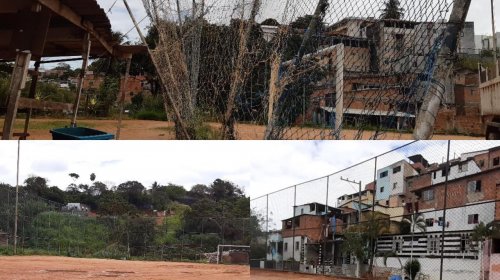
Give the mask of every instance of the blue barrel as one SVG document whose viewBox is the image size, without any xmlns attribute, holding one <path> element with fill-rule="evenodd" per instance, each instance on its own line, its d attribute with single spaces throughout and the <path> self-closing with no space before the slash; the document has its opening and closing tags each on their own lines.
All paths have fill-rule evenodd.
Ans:
<svg viewBox="0 0 500 280">
<path fill-rule="evenodd" d="M 400 275 L 393 275 L 389 277 L 389 280 L 402 280 L 402 276 Z"/>
<path fill-rule="evenodd" d="M 67 127 L 65 128 L 61 128 L 50 130 L 53 140 L 110 140 L 114 139 L 114 135 L 94 129 L 81 127 Z"/>
</svg>

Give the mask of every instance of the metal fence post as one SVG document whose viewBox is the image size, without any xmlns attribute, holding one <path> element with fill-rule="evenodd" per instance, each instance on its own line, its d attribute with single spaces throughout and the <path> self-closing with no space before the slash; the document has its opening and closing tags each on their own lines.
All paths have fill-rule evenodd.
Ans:
<svg viewBox="0 0 500 280">
<path fill-rule="evenodd" d="M 444 279 L 443 278 L 443 273 L 444 251 L 444 242 L 445 228 L 447 223 L 446 220 L 447 197 L 448 185 L 448 180 L 450 169 L 450 146 L 451 142 L 452 141 L 448 140 L 447 155 L 447 159 L 445 167 L 446 168 L 445 185 L 444 195 L 443 216 L 442 232 L 441 241 L 441 246 L 440 267 L 440 280 Z"/>
</svg>

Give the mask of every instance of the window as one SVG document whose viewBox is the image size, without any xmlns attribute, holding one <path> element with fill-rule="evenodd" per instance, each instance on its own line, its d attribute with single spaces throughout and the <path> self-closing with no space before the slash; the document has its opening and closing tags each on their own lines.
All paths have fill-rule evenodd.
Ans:
<svg viewBox="0 0 500 280">
<path fill-rule="evenodd" d="M 471 214 L 473 215 L 468 215 L 468 224 L 478 224 L 479 222 L 479 215 L 477 214 Z"/>
<path fill-rule="evenodd" d="M 284 251 L 288 251 L 288 244 L 286 241 L 284 244 Z"/>
<path fill-rule="evenodd" d="M 428 252 L 431 253 L 436 253 L 439 251 L 440 247 L 440 239 L 438 235 L 432 236 L 432 235 L 428 237 Z"/>
<path fill-rule="evenodd" d="M 397 182 L 393 183 L 393 189 L 396 189 L 397 187 Z"/>
<path fill-rule="evenodd" d="M 484 160 L 480 160 L 479 163 L 479 167 L 482 168 L 484 167 Z"/>
<path fill-rule="evenodd" d="M 298 241 L 296 241 L 295 246 L 295 250 L 298 251 L 300 246 L 300 242 Z"/>
<path fill-rule="evenodd" d="M 301 215 L 305 214 L 304 213 L 304 209 L 302 207 L 301 209 Z"/>
<path fill-rule="evenodd" d="M 388 176 L 388 171 L 383 171 L 385 172 L 380 173 L 380 178 L 383 178 Z"/>
<path fill-rule="evenodd" d="M 441 176 L 444 177 L 447 175 L 447 169 L 446 168 L 441 171 Z"/>
<path fill-rule="evenodd" d="M 481 192 L 481 186 L 482 188 L 481 181 L 482 180 L 478 180 L 476 181 L 472 181 L 468 182 L 468 193 L 474 193 Z"/>
<path fill-rule="evenodd" d="M 436 179 L 436 176 L 437 172 L 434 172 L 433 175 L 433 179 Z"/>
<path fill-rule="evenodd" d="M 500 165 L 500 157 L 497 157 L 493 159 L 493 166 L 497 166 Z"/>
<path fill-rule="evenodd" d="M 401 171 L 401 166 L 396 166 L 398 167 L 393 168 L 393 174 L 395 174 Z"/>
<path fill-rule="evenodd" d="M 458 172 L 460 173 L 469 171 L 468 170 L 468 164 L 467 162 L 465 163 L 460 163 L 458 167 Z"/>
<path fill-rule="evenodd" d="M 384 191 L 384 187 L 381 187 L 380 190 L 381 193 L 385 192 Z"/>
<path fill-rule="evenodd" d="M 434 199 L 434 190 L 430 189 L 432 190 L 427 190 L 423 191 L 423 200 L 426 201 L 430 201 Z"/>
<path fill-rule="evenodd" d="M 426 219 L 425 221 L 426 227 L 432 227 L 434 223 L 434 219 L 430 218 L 431 219 Z"/>
<path fill-rule="evenodd" d="M 443 217 L 439 217 L 438 220 L 438 226 L 442 227 L 444 223 L 444 218 Z"/>
</svg>

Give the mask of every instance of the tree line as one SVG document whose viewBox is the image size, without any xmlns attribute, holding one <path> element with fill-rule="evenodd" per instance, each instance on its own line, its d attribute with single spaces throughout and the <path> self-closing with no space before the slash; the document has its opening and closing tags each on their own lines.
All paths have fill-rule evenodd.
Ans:
<svg viewBox="0 0 500 280">
<path fill-rule="evenodd" d="M 242 188 L 229 181 L 217 179 L 208 185 L 198 184 L 187 190 L 183 186 L 172 184 L 162 185 L 156 182 L 148 187 L 137 181 L 127 181 L 116 186 L 110 187 L 96 179 L 96 175 L 91 173 L 89 183 L 85 183 L 78 173 L 70 173 L 73 182 L 64 190 L 56 186 L 49 186 L 47 178 L 32 176 L 26 179 L 20 188 L 19 211 L 19 230 L 18 235 L 24 247 L 47 250 L 61 254 L 80 256 L 115 257 L 140 257 L 170 259 L 178 259 L 180 255 L 185 259 L 199 259 L 203 253 L 215 252 L 218 244 L 248 245 L 253 231 L 259 226 L 250 220 L 250 202 Z M 5 232 L 12 234 L 14 226 L 14 187 L 0 183 L 0 233 Z M 88 216 L 75 213 L 66 207 L 67 203 L 79 203 L 87 205 L 92 213 Z"/>
</svg>

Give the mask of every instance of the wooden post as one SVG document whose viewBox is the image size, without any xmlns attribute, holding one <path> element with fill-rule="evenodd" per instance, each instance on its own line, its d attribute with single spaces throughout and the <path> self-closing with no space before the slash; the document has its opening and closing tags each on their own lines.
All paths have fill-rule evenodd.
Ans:
<svg viewBox="0 0 500 280">
<path fill-rule="evenodd" d="M 17 112 L 18 106 L 18 102 L 22 89 L 24 89 L 28 72 L 28 69 L 31 58 L 31 51 L 18 51 L 15 64 L 9 89 L 9 98 L 6 116 L 5 118 L 2 137 L 3 140 L 11 140 L 13 136 L 13 130 Z"/>
<path fill-rule="evenodd" d="M 36 89 L 39 76 L 40 59 L 35 63 L 34 67 L 34 71 L 32 75 L 32 78 L 30 87 L 29 98 L 34 99 L 36 94 Z M 22 140 L 26 140 L 28 135 L 29 125 L 30 120 L 32 113 L 32 108 L 29 108 L 29 109 L 26 115 L 24 129 L 23 133 Z"/>
<path fill-rule="evenodd" d="M 126 70 L 121 88 L 121 92 L 119 104 L 119 116 L 116 135 L 116 140 L 120 139 L 121 126 L 122 122 L 124 105 L 127 84 L 129 76 L 130 69 L 132 56 L 131 54 L 127 54 L 126 59 L 127 59 Z"/>
<path fill-rule="evenodd" d="M 73 107 L 73 114 L 71 122 L 71 127 L 76 127 L 76 120 L 77 118 L 79 105 L 82 92 L 83 84 L 85 76 L 87 69 L 90 52 L 91 45 L 90 34 L 86 32 L 83 42 L 83 58 L 82 67 L 80 75 L 80 79 L 78 83 L 77 90 L 77 94 Z"/>
</svg>

